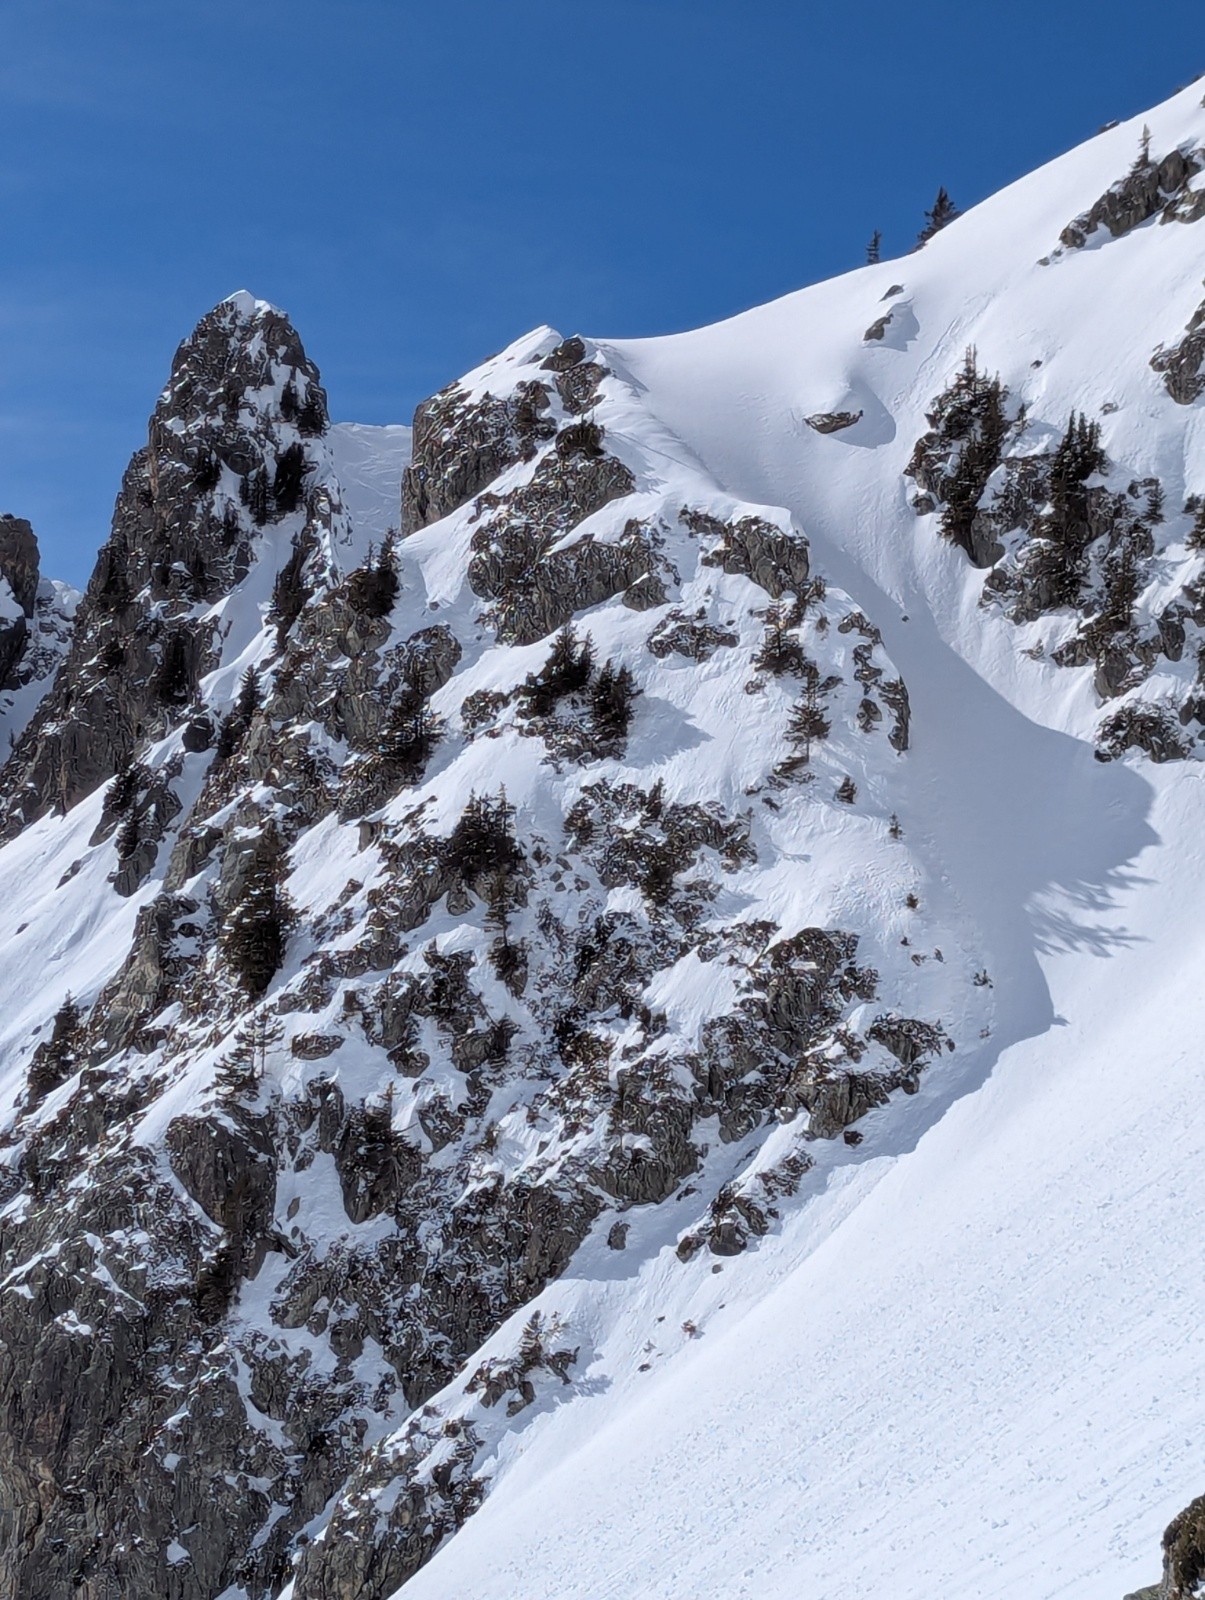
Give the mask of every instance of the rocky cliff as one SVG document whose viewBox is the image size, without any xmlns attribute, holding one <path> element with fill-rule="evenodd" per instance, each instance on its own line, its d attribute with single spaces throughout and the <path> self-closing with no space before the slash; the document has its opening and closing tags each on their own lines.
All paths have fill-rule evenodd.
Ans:
<svg viewBox="0 0 1205 1600">
<path fill-rule="evenodd" d="M 42 578 L 37 540 L 27 520 L 7 514 L 0 516 L 0 747 L 6 758 L 53 683 L 72 636 L 79 595 L 67 585 Z"/>
<path fill-rule="evenodd" d="M 29 1019 L 4 1140 L 0 1372 L 1 1594 L 216 1596 L 385 1597 L 420 1566 L 488 1491 L 490 1445 L 538 1400 L 578 1382 L 581 1337 L 534 1312 L 512 1350 L 478 1352 L 594 1236 L 622 1254 L 634 1212 L 671 1205 L 680 1271 L 748 1249 L 807 1178 L 817 1141 L 859 1141 L 859 1119 L 916 1088 L 988 1016 L 990 991 L 975 952 L 919 903 L 921 875 L 891 810 L 892 773 L 908 758 L 910 702 L 874 623 L 813 566 L 806 533 L 779 509 L 733 502 L 642 410 L 636 387 L 583 342 L 541 331 L 420 408 L 395 531 L 355 525 L 345 511 L 320 380 L 283 315 L 242 295 L 217 307 L 182 346 L 124 485 L 62 669 L 3 771 L 12 850 L 70 841 L 52 919 L 108 918 L 92 981 Z M 791 877 L 804 838 L 831 833 L 882 864 L 881 905 L 852 915 L 827 870 Z M 47 931 L 29 920 L 8 933 L 15 951 Z"/>
</svg>

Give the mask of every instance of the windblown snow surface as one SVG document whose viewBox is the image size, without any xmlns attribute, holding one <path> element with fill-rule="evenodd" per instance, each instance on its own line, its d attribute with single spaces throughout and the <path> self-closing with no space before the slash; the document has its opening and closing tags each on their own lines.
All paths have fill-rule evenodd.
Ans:
<svg viewBox="0 0 1205 1600">
<path fill-rule="evenodd" d="M 890 1596 L 894 1600 L 1098 1600 L 1152 1579 L 1163 1524 L 1204 1485 L 1205 1123 L 1200 1115 L 1205 795 L 1196 763 L 1096 762 L 1090 737 L 1099 710 L 1086 677 L 1021 653 L 1051 631 L 1048 618 L 1020 629 L 977 604 L 983 577 L 910 508 L 903 470 L 930 403 L 968 346 L 1055 432 L 1073 408 L 1104 408 L 1108 453 L 1164 480 L 1170 507 L 1205 489 L 1205 409 L 1172 404 L 1148 361 L 1156 346 L 1177 338 L 1201 298 L 1205 227 L 1145 226 L 1053 257 L 1061 228 L 1128 170 L 1145 120 L 1158 150 L 1205 142 L 1199 83 L 1146 117 L 1107 132 L 967 214 L 916 255 L 870 267 L 690 335 L 602 346 L 603 358 L 642 385 L 647 407 L 733 496 L 788 508 L 812 540 L 815 563 L 876 621 L 912 695 L 914 733 L 896 809 L 950 905 L 976 926 L 998 1004 L 994 1033 L 910 1101 L 868 1116 L 865 1143 L 818 1166 L 779 1229 L 742 1257 L 686 1270 L 655 1236 L 619 1255 L 589 1244 L 542 1300 L 594 1340 L 586 1384 L 503 1444 L 486 1504 L 406 1588 L 406 1600 L 654 1600 Z M 863 411 L 854 427 L 825 437 L 803 418 L 834 410 Z M 863 330 L 887 309 L 897 313 L 883 341 L 863 343 Z"/>
</svg>

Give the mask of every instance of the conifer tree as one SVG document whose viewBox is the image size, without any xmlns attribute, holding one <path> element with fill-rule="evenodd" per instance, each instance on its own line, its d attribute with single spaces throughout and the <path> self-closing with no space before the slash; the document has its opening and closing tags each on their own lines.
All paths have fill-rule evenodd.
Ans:
<svg viewBox="0 0 1205 1600">
<path fill-rule="evenodd" d="M 119 769 L 111 781 L 105 799 L 106 809 L 114 815 L 122 815 L 133 805 L 145 776 L 145 770 L 137 763 L 128 759 Z"/>
<path fill-rule="evenodd" d="M 173 630 L 165 636 L 161 647 L 159 664 L 155 675 L 154 686 L 157 698 L 164 705 L 179 705 L 188 701 L 192 693 L 192 688 L 187 635 L 178 630 Z"/>
<path fill-rule="evenodd" d="M 239 690 L 235 703 L 235 710 L 244 728 L 249 725 L 262 700 L 262 695 L 258 671 L 255 666 L 249 666 L 241 677 Z"/>
<path fill-rule="evenodd" d="M 1147 502 L 1145 514 L 1146 520 L 1156 526 L 1164 522 L 1165 504 L 1165 493 L 1161 481 L 1154 479 L 1148 491 Z"/>
<path fill-rule="evenodd" d="M 421 775 L 443 729 L 421 697 L 404 693 L 391 708 L 380 738 L 378 754 L 389 770 L 404 781 L 413 783 Z"/>
<path fill-rule="evenodd" d="M 28 1104 L 36 1104 L 75 1073 L 80 1063 L 81 1053 L 82 1013 L 69 992 L 55 1015 L 50 1039 L 46 1041 L 35 1051 L 29 1073 Z"/>
<path fill-rule="evenodd" d="M 881 257 L 881 246 L 882 236 L 880 230 L 875 229 L 867 246 L 866 257 L 867 264 L 879 264 Z"/>
<path fill-rule="evenodd" d="M 933 207 L 925 212 L 926 224 L 918 236 L 917 249 L 921 248 L 933 237 L 961 214 L 944 187 L 939 188 Z"/>
<path fill-rule="evenodd" d="M 766 609 L 766 626 L 760 646 L 753 659 L 754 669 L 776 676 L 794 675 L 803 677 L 807 666 L 807 660 L 800 642 L 789 633 L 783 607 L 777 604 Z"/>
<path fill-rule="evenodd" d="M 594 645 L 589 635 L 579 642 L 571 623 L 566 623 L 556 635 L 550 655 L 538 674 L 529 676 L 520 688 L 520 715 L 531 718 L 550 717 L 560 699 L 585 690 L 592 675 L 594 659 Z"/>
<path fill-rule="evenodd" d="M 1205 499 L 1190 497 L 1184 508 L 1186 514 L 1193 516 L 1193 525 L 1185 539 L 1186 548 L 1193 553 L 1205 553 Z"/>
<path fill-rule="evenodd" d="M 1112 632 L 1126 631 L 1131 626 L 1134 606 L 1139 594 L 1139 576 L 1134 552 L 1129 542 L 1123 542 L 1118 550 L 1110 557 L 1105 566 L 1105 594 L 1101 618 Z"/>
<path fill-rule="evenodd" d="M 1090 535 L 1087 513 L 1087 496 L 1084 486 L 1088 478 L 1104 470 L 1107 462 L 1100 444 L 1100 425 L 1073 411 L 1062 440 L 1056 450 L 1050 473 L 1050 491 L 1051 511 L 1047 533 L 1077 554 L 1088 542 Z"/>
<path fill-rule="evenodd" d="M 234 704 L 222 721 L 216 743 L 216 757 L 220 762 L 229 758 L 250 726 L 252 720 L 263 699 L 258 672 L 254 666 L 249 666 L 243 674 Z"/>
<path fill-rule="evenodd" d="M 633 712 L 633 702 L 637 692 L 633 675 L 627 667 L 606 661 L 589 691 L 591 724 L 596 741 L 606 748 L 621 746 L 627 735 Z"/>
<path fill-rule="evenodd" d="M 824 688 L 818 668 L 810 661 L 806 665 L 804 694 L 793 707 L 788 719 L 787 738 L 800 754 L 804 765 L 810 762 L 813 741 L 826 739 L 831 731 L 831 721 L 825 714 L 822 702 Z"/>
<path fill-rule="evenodd" d="M 227 914 L 220 937 L 222 951 L 243 988 L 252 999 L 263 993 L 283 962 L 292 910 L 283 888 L 283 847 L 274 822 L 268 821 L 250 859 L 239 899 Z"/>
<path fill-rule="evenodd" d="M 268 521 L 270 510 L 270 492 L 267 471 L 262 465 L 245 476 L 240 480 L 239 497 L 257 526 L 263 526 Z"/>
<path fill-rule="evenodd" d="M 221 472 L 221 464 L 214 452 L 207 447 L 202 447 L 198 453 L 193 468 L 193 488 L 196 494 L 207 494 L 215 488 L 220 480 Z"/>
<path fill-rule="evenodd" d="M 352 573 L 348 580 L 348 593 L 352 604 L 361 614 L 376 618 L 386 617 L 394 607 L 400 588 L 396 551 L 396 537 L 391 529 L 383 541 L 379 553 L 375 557 L 370 546 L 366 564 Z"/>
<path fill-rule="evenodd" d="M 495 880 L 498 873 L 513 874 L 521 868 L 525 858 L 513 832 L 514 809 L 507 800 L 504 789 L 497 797 L 471 795 L 465 810 L 453 829 L 448 846 L 449 861 L 464 882 L 471 885 Z"/>
<path fill-rule="evenodd" d="M 300 407 L 297 417 L 297 425 L 300 433 L 305 437 L 319 437 L 325 432 L 326 420 L 324 409 L 315 386 L 311 385 L 307 387 L 306 396 Z"/>
<path fill-rule="evenodd" d="M 115 848 L 119 861 L 125 862 L 135 855 L 141 841 L 141 832 L 139 818 L 137 812 L 131 809 L 126 815 L 116 835 Z"/>
<path fill-rule="evenodd" d="M 298 442 L 288 446 L 276 459 L 272 493 L 278 513 L 287 514 L 297 509 L 301 499 L 308 465 L 302 447 Z"/>
</svg>

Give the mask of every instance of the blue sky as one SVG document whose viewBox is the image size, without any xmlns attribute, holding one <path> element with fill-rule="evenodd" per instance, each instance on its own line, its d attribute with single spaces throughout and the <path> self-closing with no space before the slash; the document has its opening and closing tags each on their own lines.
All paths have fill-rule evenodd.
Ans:
<svg viewBox="0 0 1205 1600">
<path fill-rule="evenodd" d="M 1198 0 L 1163 0 L 1156 11 L 1115 0 L 839 4 L 826 0 L 287 0 L 0 0 L 0 507 L 34 520 L 49 572 L 83 582 L 107 527 L 116 486 L 180 340 L 209 305 L 241 286 L 288 309 L 323 374 L 337 419 L 407 422 L 417 401 L 538 322 L 610 336 L 668 331 L 707 322 L 858 264 L 876 226 L 888 255 L 907 251 L 940 183 L 964 208 L 1115 119 L 1160 101 L 1205 66 Z"/>
</svg>

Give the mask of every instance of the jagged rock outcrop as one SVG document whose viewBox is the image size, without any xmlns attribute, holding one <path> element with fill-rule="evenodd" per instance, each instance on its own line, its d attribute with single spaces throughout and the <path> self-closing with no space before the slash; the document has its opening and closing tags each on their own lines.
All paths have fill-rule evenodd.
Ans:
<svg viewBox="0 0 1205 1600">
<path fill-rule="evenodd" d="M 1190 319 L 1183 337 L 1177 344 L 1168 348 L 1160 348 L 1151 358 L 1151 367 L 1163 376 L 1168 393 L 1180 405 L 1191 405 L 1205 390 L 1205 300 Z"/>
<path fill-rule="evenodd" d="M 89 871 L 115 906 L 143 897 L 94 990 L 30 1048 L 26 1090 L 1 1139 L 0 1334 L 15 1382 L 0 1397 L 0 1472 L 4 1485 L 0 1591 L 273 1600 L 290 1577 L 310 1600 L 381 1600 L 431 1555 L 489 1491 L 488 1447 L 542 1392 L 572 1388 L 575 1347 L 545 1327 L 483 1364 L 479 1351 L 564 1271 L 596 1226 L 613 1237 L 622 1213 L 683 1198 L 680 1258 L 752 1248 L 811 1167 L 806 1145 L 840 1137 L 941 1059 L 953 970 L 862 930 L 731 914 L 782 856 L 779 820 L 833 807 L 910 871 L 869 793 L 907 750 L 908 698 L 872 623 L 813 572 L 808 539 L 784 511 L 732 502 L 689 459 L 653 479 L 642 444 L 615 424 L 633 391 L 583 340 L 540 335 L 420 409 L 400 541 L 350 526 L 322 439 L 326 409 L 317 375 L 281 314 L 239 296 L 209 315 L 183 347 L 127 480 L 62 673 L 3 777 L 11 830 L 57 803 L 87 807 L 87 844 L 62 875 L 64 895 Z M 667 784 L 656 719 L 686 748 L 723 733 L 709 694 L 673 709 L 666 674 L 706 667 L 751 709 L 740 804 L 703 776 Z M 705 973 L 705 999 L 681 1014 L 666 997 L 690 973 Z M 749 1151 L 789 1124 L 799 1148 L 750 1165 Z M 465 561 L 452 586 L 431 562 L 457 540 Z M 517 819 L 510 786 L 543 800 Z M 927 993 L 923 1017 L 895 995 Z"/>
<path fill-rule="evenodd" d="M 52 686 L 57 669 L 71 642 L 78 595 L 67 585 L 46 580 L 41 576 L 38 544 L 29 521 L 7 514 L 0 516 L 0 747 L 7 755 Z"/>
<path fill-rule="evenodd" d="M 1195 1500 L 1174 1518 L 1165 1531 L 1162 1539 L 1163 1571 L 1160 1582 L 1126 1596 L 1124 1600 L 1198 1600 L 1205 1591 L 1205 1495 Z"/>
<path fill-rule="evenodd" d="M 807 416 L 804 420 L 813 430 L 822 434 L 829 434 L 841 431 L 853 426 L 861 419 L 863 412 L 860 410 L 856 412 L 844 411 L 822 412 Z"/>
<path fill-rule="evenodd" d="M 1113 185 L 1088 210 L 1063 228 L 1059 241 L 1066 249 L 1081 249 L 1098 229 L 1104 227 L 1113 239 L 1119 238 L 1158 215 L 1164 221 L 1194 222 L 1205 215 L 1205 191 L 1191 187 L 1192 180 L 1205 168 L 1205 148 L 1176 148 L 1157 161 L 1144 149 L 1128 174 Z"/>
<path fill-rule="evenodd" d="M 0 517 L 0 576 L 7 584 L 18 606 L 27 618 L 32 618 L 40 579 L 38 545 L 29 521 L 5 514 Z"/>
<path fill-rule="evenodd" d="M 287 317 L 246 295 L 235 295 L 207 315 L 176 353 L 169 381 L 150 420 L 148 444 L 131 459 L 118 497 L 110 538 L 102 550 L 77 616 L 74 639 L 62 672 L 0 775 L 0 799 L 8 834 L 54 806 L 68 810 L 114 775 L 141 741 L 161 736 L 178 723 L 212 661 L 216 621 L 208 609 L 249 572 L 254 544 L 304 505 L 314 476 L 306 441 L 320 438 L 327 426 L 325 395 Z"/>
</svg>

